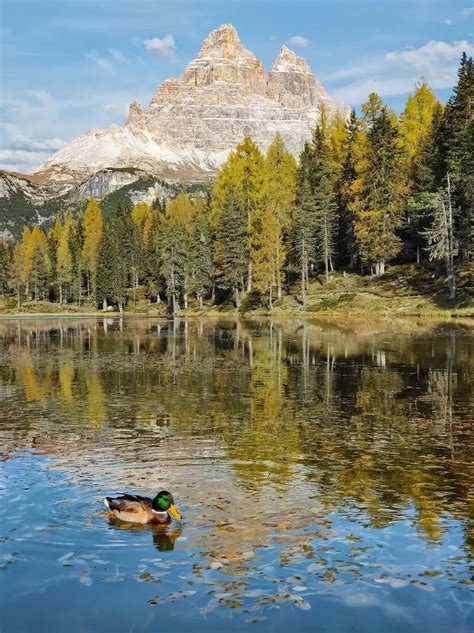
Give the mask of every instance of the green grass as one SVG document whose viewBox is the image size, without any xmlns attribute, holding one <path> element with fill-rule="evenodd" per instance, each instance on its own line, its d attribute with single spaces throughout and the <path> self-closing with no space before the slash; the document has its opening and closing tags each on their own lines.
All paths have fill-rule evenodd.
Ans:
<svg viewBox="0 0 474 633">
<path fill-rule="evenodd" d="M 247 316 L 262 316 L 272 314 L 276 316 L 310 316 L 331 315 L 348 317 L 357 315 L 362 317 L 379 316 L 474 317 L 474 289 L 472 285 L 472 274 L 468 265 L 456 268 L 458 295 L 454 303 L 449 301 L 446 280 L 439 268 L 429 265 L 418 266 L 406 264 L 390 267 L 386 275 L 380 278 L 337 272 L 331 273 L 328 283 L 323 276 L 311 281 L 306 310 L 302 309 L 300 284 L 295 282 L 280 300 L 274 301 L 274 310 L 270 311 L 263 298 L 254 293 L 242 297 L 241 314 Z M 92 306 L 78 307 L 72 304 L 62 307 L 46 302 L 23 304 L 21 314 L 79 314 L 106 314 Z M 136 294 L 137 303 L 133 306 L 133 292 L 129 290 L 126 314 L 137 315 L 166 316 L 167 310 L 166 304 L 149 303 L 140 288 Z M 188 309 L 181 312 L 180 316 L 193 316 L 204 314 L 209 316 L 236 315 L 237 311 L 231 301 L 216 305 L 206 305 L 203 312 L 191 301 Z M 0 314 L 16 314 L 15 300 L 11 297 L 0 297 Z"/>
</svg>

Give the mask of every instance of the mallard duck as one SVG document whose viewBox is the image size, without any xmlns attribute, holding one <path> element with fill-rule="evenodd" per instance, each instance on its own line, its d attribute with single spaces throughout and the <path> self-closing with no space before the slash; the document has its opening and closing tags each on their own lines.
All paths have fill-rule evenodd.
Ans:
<svg viewBox="0 0 474 633">
<path fill-rule="evenodd" d="M 173 496 L 168 491 L 160 491 L 153 499 L 136 495 L 124 494 L 117 497 L 106 497 L 104 500 L 105 505 L 110 509 L 115 517 L 123 521 L 134 523 L 149 524 L 165 524 L 171 521 L 170 515 L 177 519 L 182 519 L 182 515 L 178 512 L 174 504 Z"/>
</svg>

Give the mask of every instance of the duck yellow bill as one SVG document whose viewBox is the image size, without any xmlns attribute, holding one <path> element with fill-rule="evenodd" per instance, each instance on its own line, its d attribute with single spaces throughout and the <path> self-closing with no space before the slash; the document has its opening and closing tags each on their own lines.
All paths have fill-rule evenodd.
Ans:
<svg viewBox="0 0 474 633">
<path fill-rule="evenodd" d="M 182 515 L 177 511 L 176 507 L 172 504 L 169 508 L 168 510 L 170 513 L 174 518 L 179 520 L 182 519 Z"/>
</svg>

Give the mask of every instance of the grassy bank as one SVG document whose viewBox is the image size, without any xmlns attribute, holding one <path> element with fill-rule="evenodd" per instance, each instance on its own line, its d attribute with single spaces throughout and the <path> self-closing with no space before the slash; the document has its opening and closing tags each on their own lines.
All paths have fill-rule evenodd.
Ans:
<svg viewBox="0 0 474 633">
<path fill-rule="evenodd" d="M 392 266 L 383 277 L 371 277 L 350 273 L 332 272 L 328 283 L 322 275 L 311 282 L 306 308 L 302 306 L 300 288 L 297 283 L 289 287 L 281 300 L 275 301 L 272 312 L 257 295 L 244 296 L 240 313 L 249 316 L 302 316 L 331 315 L 388 316 L 474 317 L 474 291 L 472 270 L 467 266 L 457 271 L 457 297 L 455 302 L 449 302 L 446 280 L 434 268 L 411 265 Z M 25 302 L 19 312 L 16 308 L 15 301 L 10 297 L 0 297 L 0 317 L 31 316 L 74 316 L 78 317 L 116 315 L 117 311 L 102 312 L 91 305 L 78 306 L 69 304 L 61 306 L 47 302 Z M 142 299 L 134 306 L 130 303 L 125 312 L 125 316 L 167 317 L 166 303 L 151 303 Z M 206 305 L 203 312 L 193 305 L 179 312 L 179 317 L 204 315 L 212 317 L 233 316 L 239 314 L 231 303 L 218 306 Z"/>
</svg>

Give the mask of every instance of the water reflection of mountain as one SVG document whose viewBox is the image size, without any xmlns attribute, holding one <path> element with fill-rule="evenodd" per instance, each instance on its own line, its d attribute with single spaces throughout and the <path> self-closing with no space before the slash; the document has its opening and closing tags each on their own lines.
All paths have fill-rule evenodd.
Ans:
<svg viewBox="0 0 474 633">
<path fill-rule="evenodd" d="M 0 405 L 3 421 L 2 444 L 11 449 L 33 447 L 56 456 L 55 461 L 67 467 L 70 457 L 88 456 L 88 477 L 103 476 L 116 453 L 130 469 L 129 483 L 142 488 L 167 478 L 177 481 L 197 503 L 206 496 L 199 486 L 199 476 L 214 477 L 213 490 L 217 506 L 208 513 L 228 542 L 228 552 L 257 533 L 250 519 L 260 515 L 285 525 L 348 508 L 361 513 L 372 526 L 384 527 L 399 518 L 402 510 L 413 506 L 420 535 L 434 542 L 442 536 L 449 516 L 464 522 L 466 547 L 474 549 L 473 473 L 469 468 L 474 437 L 472 421 L 473 397 L 471 382 L 474 340 L 468 325 L 416 322 L 392 324 L 354 321 L 342 325 L 317 322 L 223 322 L 204 320 L 160 322 L 148 320 L 85 320 L 77 321 L 0 322 Z M 233 477 L 231 482 L 224 467 L 230 461 Z M 305 515 L 300 506 L 312 509 Z"/>
</svg>

